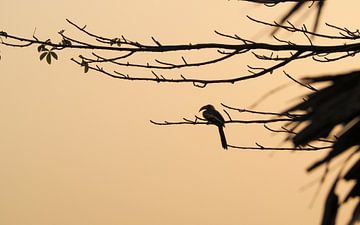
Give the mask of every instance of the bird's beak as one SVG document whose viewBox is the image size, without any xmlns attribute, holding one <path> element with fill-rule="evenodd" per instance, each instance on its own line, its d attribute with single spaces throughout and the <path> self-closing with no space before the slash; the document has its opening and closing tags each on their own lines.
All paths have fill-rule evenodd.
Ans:
<svg viewBox="0 0 360 225">
<path fill-rule="evenodd" d="M 200 108 L 199 112 L 201 112 L 201 111 L 206 109 L 206 107 L 204 106 Z"/>
</svg>

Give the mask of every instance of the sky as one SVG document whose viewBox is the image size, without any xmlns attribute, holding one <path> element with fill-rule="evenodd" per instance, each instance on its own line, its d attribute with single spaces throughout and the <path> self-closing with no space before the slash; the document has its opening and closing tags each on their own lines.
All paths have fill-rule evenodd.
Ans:
<svg viewBox="0 0 360 225">
<path fill-rule="evenodd" d="M 28 48 L 11 48 L 0 46 L 0 105 L 0 225 L 108 225 L 122 224 L 133 225 L 205 225 L 319 224 L 324 200 L 330 182 L 311 205 L 321 172 L 310 174 L 305 172 L 307 166 L 325 154 L 325 152 L 269 152 L 231 149 L 227 151 L 221 149 L 216 128 L 211 126 L 155 126 L 148 121 L 173 121 L 199 116 L 200 107 L 210 103 L 221 110 L 221 103 L 240 108 L 248 107 L 270 90 L 290 81 L 278 71 L 268 76 L 231 85 L 223 84 L 197 88 L 190 84 L 164 84 L 115 80 L 92 71 L 86 74 L 69 59 L 88 52 L 66 51 L 58 53 L 60 59 L 49 66 L 40 60 L 35 46 Z M 58 40 L 57 32 L 63 29 L 75 37 L 82 38 L 65 20 L 70 19 L 96 33 L 113 37 L 123 36 L 149 44 L 153 36 L 162 43 L 179 43 L 226 42 L 230 41 L 214 34 L 214 30 L 260 41 L 268 40 L 268 30 L 246 19 L 246 14 L 269 21 L 277 20 L 289 6 L 285 4 L 270 8 L 239 1 L 167 1 L 163 0 L 135 1 L 103 1 L 81 0 L 75 1 L 13 0 L 2 4 L 4 9 L 0 16 L 1 23 L 0 30 L 30 38 L 35 33 L 38 38 Z M 269 134 L 259 125 L 227 125 L 225 131 L 229 144 L 251 146 L 256 142 L 267 146 L 284 146 L 284 136 Z M 248 64 L 258 65 L 253 56 L 242 56 L 221 64 L 183 71 L 193 76 L 219 77 L 246 74 Z M 337 1 L 329 1 L 322 16 L 320 31 L 329 31 L 324 22 L 355 28 L 357 24 L 350 17 L 342 16 L 357 14 L 356 0 L 342 6 Z M 355 59 L 326 65 L 301 61 L 290 65 L 286 70 L 296 77 L 347 70 L 355 67 Z M 306 91 L 293 85 L 263 101 L 256 109 L 279 111 L 296 102 Z M 232 117 L 239 119 L 249 119 L 248 115 L 233 113 Z M 344 223 L 345 212 L 339 216 L 340 223 Z M 139 75 L 147 71 L 133 70 Z M 144 55 L 138 60 L 148 60 Z"/>
</svg>

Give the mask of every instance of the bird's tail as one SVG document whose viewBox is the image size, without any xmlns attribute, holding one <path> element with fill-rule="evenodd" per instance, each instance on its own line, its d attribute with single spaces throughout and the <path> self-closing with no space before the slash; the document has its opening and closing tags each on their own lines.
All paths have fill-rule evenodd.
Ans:
<svg viewBox="0 0 360 225">
<path fill-rule="evenodd" d="M 222 126 L 218 126 L 220 136 L 221 140 L 222 147 L 225 149 L 227 149 L 227 143 L 224 131 Z"/>
</svg>

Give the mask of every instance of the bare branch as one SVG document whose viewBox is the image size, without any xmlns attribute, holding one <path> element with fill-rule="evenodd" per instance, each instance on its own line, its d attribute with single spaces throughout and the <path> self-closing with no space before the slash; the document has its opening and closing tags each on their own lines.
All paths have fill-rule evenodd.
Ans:
<svg viewBox="0 0 360 225">
<path fill-rule="evenodd" d="M 239 149 L 242 150 L 252 150 L 271 151 L 316 151 L 330 149 L 333 147 L 331 146 L 327 146 L 310 148 L 298 147 L 266 147 L 260 146 L 254 147 L 248 146 L 244 146 L 228 145 L 229 148 Z"/>
</svg>

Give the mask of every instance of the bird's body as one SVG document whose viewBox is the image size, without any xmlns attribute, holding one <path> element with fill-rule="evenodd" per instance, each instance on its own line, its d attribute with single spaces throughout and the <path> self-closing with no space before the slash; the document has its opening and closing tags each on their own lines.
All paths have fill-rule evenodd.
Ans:
<svg viewBox="0 0 360 225">
<path fill-rule="evenodd" d="M 225 121 L 221 114 L 215 109 L 215 107 L 209 104 L 210 105 L 203 106 L 200 110 L 200 111 L 204 110 L 203 112 L 203 116 L 208 122 L 217 126 L 218 127 L 221 140 L 222 146 L 224 149 L 227 149 L 227 143 L 225 135 L 223 128 L 225 127 Z"/>
</svg>

